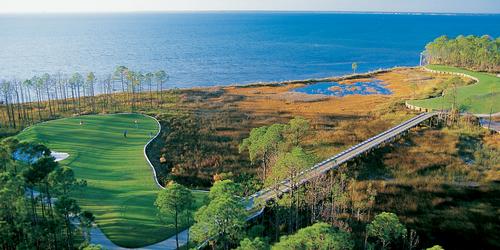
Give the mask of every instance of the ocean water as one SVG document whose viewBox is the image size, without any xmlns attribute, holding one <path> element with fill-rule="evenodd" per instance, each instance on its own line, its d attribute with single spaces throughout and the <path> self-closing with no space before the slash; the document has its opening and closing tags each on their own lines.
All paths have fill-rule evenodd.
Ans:
<svg viewBox="0 0 500 250">
<path fill-rule="evenodd" d="M 358 62 L 358 72 L 397 66 L 410 66 L 419 64 L 419 55 L 426 43 L 441 35 L 455 36 L 461 34 L 490 35 L 496 37 L 500 36 L 500 15 L 435 15 L 383 14 L 304 13 L 225 12 L 221 13 L 159 13 L 125 14 L 19 15 L 0 15 L 0 78 L 27 78 L 36 74 L 61 72 L 65 73 L 94 71 L 99 77 L 111 73 L 117 65 L 125 65 L 131 69 L 145 72 L 163 69 L 170 74 L 169 87 L 182 87 L 203 86 L 336 76 L 351 72 L 351 62 Z"/>
<path fill-rule="evenodd" d="M 341 97 L 349 95 L 374 95 L 372 94 L 389 95 L 393 92 L 384 86 L 386 85 L 380 80 L 375 79 L 369 82 L 365 81 L 356 82 L 349 84 L 340 84 L 336 82 L 322 82 L 306 85 L 306 86 L 293 89 L 292 91 L 302 93 L 316 95 L 325 95 L 332 96 Z"/>
</svg>

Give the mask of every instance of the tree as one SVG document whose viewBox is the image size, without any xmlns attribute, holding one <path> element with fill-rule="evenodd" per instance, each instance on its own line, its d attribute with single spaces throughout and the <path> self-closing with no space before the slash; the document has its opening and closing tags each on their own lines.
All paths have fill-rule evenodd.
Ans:
<svg viewBox="0 0 500 250">
<path fill-rule="evenodd" d="M 45 88 L 47 100 L 49 108 L 49 117 L 53 117 L 53 113 L 51 101 L 51 96 L 49 91 L 51 86 L 52 86 L 52 81 L 51 77 L 48 73 L 44 73 L 40 79 L 42 82 L 42 86 Z"/>
<path fill-rule="evenodd" d="M 95 99 L 94 87 L 96 80 L 96 78 L 93 72 L 89 72 L 91 73 L 88 73 L 86 81 L 86 86 L 88 90 L 88 93 L 91 99 L 91 108 L 92 112 L 96 112 L 95 101 L 94 97 Z"/>
<path fill-rule="evenodd" d="M 229 246 L 238 242 L 241 238 L 244 231 L 246 212 L 242 200 L 233 194 L 235 194 L 231 180 L 226 180 L 215 183 L 211 189 L 210 196 L 211 200 L 208 205 L 203 206 L 196 212 L 195 217 L 196 223 L 192 226 L 190 230 L 193 235 L 194 240 L 198 242 L 209 240 L 221 248 L 225 249 L 229 249 Z"/>
<path fill-rule="evenodd" d="M 0 211 L 0 246 L 5 249 L 16 249 L 20 244 L 16 237 L 17 236 L 21 235 L 27 238 L 27 232 L 31 229 L 33 224 L 26 223 L 29 219 L 28 213 L 25 208 L 25 184 L 23 180 L 16 172 L 16 163 L 11 160 L 11 156 L 1 160 L 3 164 L 5 164 L 3 168 L 0 168 L 0 198 L 1 202 Z M 5 147 L 1 147 L 3 152 L 9 152 Z"/>
<path fill-rule="evenodd" d="M 460 35 L 453 39 L 443 36 L 437 38 L 426 45 L 424 54 L 427 55 L 426 61 L 433 64 L 442 64 L 467 68 L 474 70 L 496 72 L 500 71 L 500 59 L 499 38 L 495 39 L 488 36 L 467 36 L 467 37 Z"/>
<path fill-rule="evenodd" d="M 128 99 L 128 94 L 126 86 L 124 86 L 128 84 L 127 81 L 128 68 L 124 66 L 118 66 L 115 70 L 114 74 L 113 75 L 113 79 L 117 80 L 120 82 L 121 86 L 122 94 L 124 98 L 122 100 L 122 104 L 125 104 Z"/>
<path fill-rule="evenodd" d="M 64 218 L 66 228 L 67 244 L 67 248 L 70 249 L 72 248 L 73 240 L 72 225 L 70 221 L 70 216 L 76 214 L 80 213 L 80 208 L 75 200 L 64 195 L 60 197 L 59 197 L 55 204 L 56 211 Z"/>
<path fill-rule="evenodd" d="M 80 90 L 81 85 L 82 85 L 84 80 L 82 75 L 78 73 L 74 73 L 70 80 L 70 82 L 72 89 L 73 103 L 76 95 L 76 97 L 78 101 L 78 112 L 81 112 Z M 75 102 L 73 105 L 75 106 Z"/>
<path fill-rule="evenodd" d="M 84 240 L 87 244 L 91 242 L 91 234 L 90 232 L 92 227 L 95 220 L 95 216 L 90 212 L 89 211 L 85 211 L 80 214 L 79 218 L 82 235 Z"/>
<path fill-rule="evenodd" d="M 261 178 L 264 180 L 267 175 L 268 169 L 278 152 L 280 147 L 284 142 L 284 138 L 283 134 L 285 130 L 286 126 L 282 124 L 274 124 L 270 126 L 265 126 L 257 128 L 252 129 L 249 137 L 243 140 L 239 147 L 239 151 L 242 152 L 248 150 L 250 160 L 253 162 L 260 160 L 262 169 L 262 174 Z"/>
<path fill-rule="evenodd" d="M 78 187 L 86 186 L 84 181 L 80 182 L 75 178 L 73 170 L 67 166 L 63 166 L 58 168 L 54 171 L 49 174 L 48 178 L 51 185 L 56 194 L 63 195 L 69 195 L 71 191 Z"/>
<path fill-rule="evenodd" d="M 75 249 L 73 237 L 75 228 L 68 219 L 79 214 L 79 208 L 77 203 L 66 195 L 61 195 L 60 186 L 64 184 L 58 183 L 65 178 L 54 178 L 62 173 L 61 169 L 50 155 L 50 150 L 43 145 L 30 143 L 20 143 L 14 139 L 7 139 L 0 143 L 0 156 L 6 156 L 0 162 L 0 199 L 3 203 L 0 207 L 0 248 L 5 249 Z M 52 194 L 58 200 L 53 204 Z M 71 182 L 66 181 L 67 186 Z M 27 190 L 29 194 L 25 195 Z"/>
<path fill-rule="evenodd" d="M 15 118 L 13 110 L 13 105 L 11 99 L 12 90 L 12 86 L 11 82 L 3 80 L 2 81 L 0 87 L 3 97 L 4 97 L 4 101 L 9 122 L 9 126 L 16 128 Z"/>
<path fill-rule="evenodd" d="M 126 88 L 125 87 L 126 73 L 127 75 L 128 68 L 124 66 L 118 66 L 115 70 L 114 75 L 114 79 L 116 79 L 120 81 L 121 85 L 122 92 L 125 93 Z"/>
<path fill-rule="evenodd" d="M 383 249 L 387 249 L 390 244 L 398 239 L 406 236 L 407 231 L 403 224 L 400 223 L 398 218 L 396 214 L 387 212 L 382 212 L 376 216 L 372 222 L 367 226 L 367 233 L 368 237 L 372 237 L 376 239 L 381 244 Z"/>
<path fill-rule="evenodd" d="M 163 95 L 162 95 L 164 87 L 163 88 L 163 84 L 169 79 L 169 75 L 164 71 L 162 70 L 155 72 L 155 77 L 157 85 L 157 96 L 159 95 L 158 100 L 159 98 L 158 105 L 159 107 L 163 101 Z"/>
<path fill-rule="evenodd" d="M 209 199 L 213 200 L 217 198 L 218 197 L 226 195 L 233 196 L 237 196 L 241 194 L 241 190 L 239 185 L 235 183 L 231 180 L 222 180 L 214 183 L 214 184 L 210 189 L 209 195 Z"/>
<path fill-rule="evenodd" d="M 128 89 L 132 94 L 131 99 L 132 111 L 134 111 L 136 103 L 135 93 L 136 91 L 136 86 L 138 86 L 140 81 L 139 82 L 139 78 L 138 73 L 134 72 L 135 71 L 128 70 L 126 74 L 126 78 L 128 83 Z"/>
<path fill-rule="evenodd" d="M 349 233 L 333 227 L 326 223 L 317 223 L 313 225 L 302 229 L 293 235 L 281 237 L 279 242 L 272 246 L 272 250 L 297 250 L 301 249 L 308 250 L 346 250 L 354 248 L 354 244 Z"/>
<path fill-rule="evenodd" d="M 375 202 L 375 198 L 377 194 L 376 190 L 373 187 L 371 182 L 368 183 L 366 189 L 362 189 L 364 182 L 358 182 L 354 179 L 349 183 L 350 195 L 350 199 L 352 208 L 352 212 L 355 218 L 360 222 L 362 216 L 365 211 L 368 212 L 368 219 L 370 215 L 369 213 Z"/>
<path fill-rule="evenodd" d="M 301 147 L 295 147 L 289 152 L 281 154 L 273 167 L 272 173 L 269 178 L 270 181 L 275 184 L 279 182 L 278 181 L 286 178 L 290 187 L 290 205 L 289 233 L 294 229 L 292 228 L 298 229 L 298 204 L 299 200 L 297 196 L 298 192 L 296 192 L 298 185 L 301 180 L 299 177 L 301 171 L 310 167 L 314 164 L 315 160 L 314 156 L 305 152 Z"/>
<path fill-rule="evenodd" d="M 291 119 L 287 125 L 285 129 L 286 138 L 289 143 L 292 147 L 296 147 L 299 146 L 304 137 L 308 135 L 310 131 L 310 126 L 309 121 L 305 119 L 302 117 L 296 117 L 292 119 Z"/>
<path fill-rule="evenodd" d="M 358 67 L 358 64 L 355 62 L 353 62 L 351 66 L 354 74 L 355 74 Z"/>
<path fill-rule="evenodd" d="M 248 238 L 246 238 L 240 242 L 240 246 L 235 249 L 237 250 L 267 250 L 270 248 L 267 242 L 263 240 L 259 237 L 257 237 L 252 240 Z"/>
<path fill-rule="evenodd" d="M 33 84 L 31 80 L 29 79 L 28 79 L 24 81 L 23 80 L 22 84 L 26 89 L 26 101 L 28 102 L 29 110 L 31 110 L 31 116 L 29 119 L 31 124 L 32 122 L 33 124 L 34 117 L 32 104 L 31 93 L 30 89 L 34 88 L 33 87 Z"/>
<path fill-rule="evenodd" d="M 145 74 L 144 79 L 146 84 L 148 88 L 150 102 L 150 106 L 152 109 L 153 105 L 153 101 L 152 84 L 154 76 L 154 74 L 150 72 L 149 72 Z"/>
<path fill-rule="evenodd" d="M 274 165 L 277 158 L 282 152 L 286 152 L 300 145 L 301 140 L 309 133 L 310 126 L 308 121 L 301 117 L 296 117 L 291 119 L 288 124 L 275 124 L 268 126 L 264 126 L 252 129 L 248 138 L 245 138 L 239 146 L 240 153 L 248 150 L 249 158 L 252 163 L 259 162 L 261 163 L 262 172 L 261 176 L 262 180 L 265 180 L 268 174 L 270 166 Z"/>
<path fill-rule="evenodd" d="M 161 214 L 166 214 L 174 216 L 176 235 L 176 246 L 179 250 L 179 243 L 178 239 L 179 229 L 179 215 L 183 214 L 190 215 L 190 210 L 193 208 L 194 200 L 193 196 L 190 190 L 183 186 L 179 184 L 175 183 L 170 183 L 167 187 L 159 192 L 155 203 Z"/>
</svg>

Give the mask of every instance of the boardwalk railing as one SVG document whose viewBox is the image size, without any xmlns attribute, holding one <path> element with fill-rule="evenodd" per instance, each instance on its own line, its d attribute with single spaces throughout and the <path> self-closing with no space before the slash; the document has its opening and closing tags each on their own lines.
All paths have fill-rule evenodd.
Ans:
<svg viewBox="0 0 500 250">
<path fill-rule="evenodd" d="M 431 112 L 429 113 L 423 113 L 412 118 L 400 124 L 370 138 L 343 151 L 299 173 L 298 178 L 299 180 L 296 187 L 300 187 L 315 177 L 325 174 L 331 170 L 336 168 L 342 164 L 347 162 L 366 152 L 376 148 L 383 144 L 392 140 L 401 134 L 429 119 L 439 114 L 439 112 Z M 263 189 L 248 197 L 243 199 L 243 202 L 247 202 L 246 210 L 249 211 L 255 210 L 259 206 L 280 196 L 281 194 L 289 192 L 292 188 L 289 179 L 286 179 L 273 186 Z M 257 217 L 263 213 L 265 206 L 261 206 L 259 210 L 253 213 L 247 217 L 247 222 Z M 196 247 L 200 249 L 207 246 L 209 240 L 215 237 L 211 237 Z"/>
<path fill-rule="evenodd" d="M 390 129 L 383 132 L 347 149 L 338 154 L 331 157 L 299 173 L 298 178 L 299 180 L 297 184 L 300 186 L 306 183 L 310 180 L 318 176 L 326 173 L 344 163 L 349 161 L 366 152 L 376 148 L 385 143 L 392 140 L 399 135 L 438 114 L 438 112 L 422 113 Z M 275 198 L 283 193 L 289 192 L 291 187 L 290 179 L 286 179 L 275 185 L 267 188 L 266 188 L 248 197 L 249 198 L 253 208 L 255 199 L 265 203 L 266 202 Z"/>
</svg>

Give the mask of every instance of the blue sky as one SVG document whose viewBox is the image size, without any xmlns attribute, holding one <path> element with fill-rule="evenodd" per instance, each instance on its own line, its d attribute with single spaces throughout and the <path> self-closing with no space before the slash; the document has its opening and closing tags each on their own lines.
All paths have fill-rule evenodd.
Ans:
<svg viewBox="0 0 500 250">
<path fill-rule="evenodd" d="M 148 11 L 179 11 L 242 10 L 265 10 L 288 11 L 369 11 L 400 12 L 426 12 L 481 13 L 500 13 L 500 0 L 0 0 L 0 12 L 113 12 Z"/>
</svg>

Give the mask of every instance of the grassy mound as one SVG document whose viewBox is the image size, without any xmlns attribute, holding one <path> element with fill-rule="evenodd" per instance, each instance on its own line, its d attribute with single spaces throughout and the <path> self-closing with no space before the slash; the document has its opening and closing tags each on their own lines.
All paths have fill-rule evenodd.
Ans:
<svg viewBox="0 0 500 250">
<path fill-rule="evenodd" d="M 163 223 L 158 219 L 154 201 L 159 188 L 155 184 L 151 170 L 143 154 L 143 148 L 152 135 L 156 134 L 159 128 L 155 120 L 149 117 L 136 114 L 119 114 L 115 115 L 95 115 L 55 120 L 33 126 L 24 131 L 17 137 L 21 140 L 35 140 L 48 146 L 51 150 L 69 153 L 70 157 L 60 163 L 70 166 L 75 172 L 76 177 L 87 180 L 88 184 L 84 191 L 75 195 L 82 208 L 95 214 L 97 223 L 103 232 L 116 244 L 126 247 L 140 247 L 161 241 L 175 234 L 173 223 L 173 218 L 163 218 Z M 195 192 L 195 197 L 201 200 L 204 194 Z M 127 138 L 122 135 L 126 129 L 128 133 Z"/>
<path fill-rule="evenodd" d="M 497 101 L 500 99 L 500 78 L 490 74 L 471 71 L 463 69 L 448 66 L 436 65 L 431 65 L 427 68 L 434 70 L 452 72 L 464 73 L 479 79 L 479 83 L 457 88 L 457 105 L 462 111 L 466 111 L 478 114 L 488 114 L 492 111 L 493 113 L 500 112 L 500 102 Z M 453 103 L 453 98 L 452 91 L 447 91 L 447 94 L 439 97 L 422 100 L 414 100 L 407 102 L 412 105 L 437 110 L 446 109 L 450 109 Z"/>
</svg>

